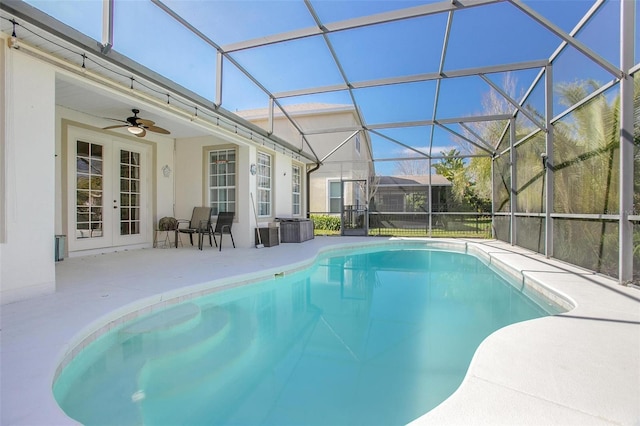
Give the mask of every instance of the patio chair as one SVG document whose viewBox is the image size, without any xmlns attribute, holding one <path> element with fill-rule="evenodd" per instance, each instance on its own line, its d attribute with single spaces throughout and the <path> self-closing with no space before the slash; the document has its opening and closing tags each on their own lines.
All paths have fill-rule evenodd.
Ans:
<svg viewBox="0 0 640 426">
<path fill-rule="evenodd" d="M 223 234 L 229 234 L 231 238 L 233 246 L 235 249 L 235 244 L 231 230 L 232 224 L 233 224 L 234 212 L 219 212 L 217 219 L 215 229 L 213 232 L 213 237 L 217 247 L 218 245 L 215 236 L 220 234 L 220 239 L 219 252 L 222 248 L 222 244 Z"/>
<path fill-rule="evenodd" d="M 193 234 L 197 233 L 199 237 L 198 243 L 198 247 L 201 251 L 202 249 L 204 234 L 208 234 L 209 236 L 210 245 L 213 246 L 212 239 L 213 231 L 211 221 L 211 213 L 212 209 L 209 207 L 194 207 L 192 214 L 191 220 L 178 220 L 178 226 L 176 234 L 176 249 L 178 245 L 177 241 L 178 233 L 185 233 L 189 234 L 191 244 L 193 247 Z"/>
</svg>

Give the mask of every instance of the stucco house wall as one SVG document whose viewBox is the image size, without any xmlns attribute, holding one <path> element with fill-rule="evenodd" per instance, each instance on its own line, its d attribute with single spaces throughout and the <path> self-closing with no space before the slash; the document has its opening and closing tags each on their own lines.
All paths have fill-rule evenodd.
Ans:
<svg viewBox="0 0 640 426">
<path fill-rule="evenodd" d="M 103 130 L 105 119 L 56 105 L 56 85 L 72 80 L 77 84 L 82 78 L 20 50 L 6 48 L 4 37 L 0 47 L 0 70 L 2 97 L 0 167 L 0 264 L 0 303 L 8 303 L 55 291 L 55 235 L 67 235 L 64 257 L 152 246 L 156 222 L 162 217 L 190 218 L 193 207 L 205 205 L 209 202 L 206 188 L 207 150 L 218 147 L 237 146 L 237 194 L 236 215 L 233 227 L 234 239 L 238 247 L 254 246 L 254 229 L 256 225 L 251 204 L 250 192 L 256 197 L 256 176 L 251 173 L 251 165 L 257 163 L 257 153 L 262 150 L 272 156 L 272 214 L 258 219 L 261 226 L 274 221 L 276 217 L 290 217 L 292 213 L 292 164 L 300 165 L 303 194 L 306 179 L 305 164 L 292 158 L 275 146 L 258 146 L 244 136 L 228 132 L 211 130 L 211 135 L 192 138 L 175 138 L 149 132 L 144 138 L 136 138 L 121 130 Z M 90 139 L 112 141 L 119 144 L 144 146 L 147 173 L 144 177 L 145 197 L 144 207 L 148 220 L 141 235 L 142 241 L 134 246 L 102 246 L 89 250 L 69 251 L 69 239 L 74 237 L 75 229 L 70 229 L 70 215 L 75 215 L 76 195 L 74 189 L 76 160 L 70 153 L 77 134 L 85 135 Z M 82 79 L 82 85 L 94 85 L 116 97 L 124 96 L 98 83 Z M 123 98 L 123 103 L 144 103 L 137 99 Z M 307 216 L 303 195 L 301 216 Z"/>
<path fill-rule="evenodd" d="M 317 129 L 325 129 L 360 128 L 353 107 L 346 105 L 320 104 L 306 104 L 286 106 L 287 112 L 296 122 L 304 132 L 309 133 L 306 137 L 319 159 L 324 160 L 319 168 L 311 173 L 309 177 L 309 211 L 313 213 L 325 212 L 329 210 L 329 184 L 344 179 L 368 179 L 373 173 L 367 142 L 361 135 L 353 136 L 349 141 L 333 152 L 332 151 L 352 135 L 354 131 L 339 131 L 315 134 Z M 274 134 L 290 141 L 299 143 L 299 147 L 303 146 L 302 138 L 284 115 L 275 110 L 273 121 L 273 130 Z M 241 111 L 237 114 L 266 130 L 270 130 L 267 108 L 248 111 Z M 360 138 L 359 149 L 356 149 L 356 137 Z M 307 169 L 315 166 L 311 163 Z"/>
<path fill-rule="evenodd" d="M 50 293 L 55 290 L 54 241 L 55 171 L 55 146 L 53 139 L 55 128 L 55 74 L 52 68 L 26 55 L 4 49 L 4 90 L 3 165 L 2 163 L 4 208 L 2 217 L 4 233 L 0 246 L 0 302 L 6 303 L 37 295 Z"/>
</svg>

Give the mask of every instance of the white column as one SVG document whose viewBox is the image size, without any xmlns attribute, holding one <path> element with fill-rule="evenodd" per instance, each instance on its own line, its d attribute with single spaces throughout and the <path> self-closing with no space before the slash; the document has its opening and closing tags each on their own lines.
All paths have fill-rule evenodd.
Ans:
<svg viewBox="0 0 640 426">
<path fill-rule="evenodd" d="M 634 93 L 634 85 L 633 78 L 628 73 L 634 63 L 634 53 L 635 33 L 634 29 L 635 1 L 621 1 L 620 50 L 620 58 L 623 77 L 620 83 L 620 167 L 619 238 L 620 242 L 619 251 L 619 283 L 626 283 L 632 281 L 633 271 L 632 251 L 633 247 L 633 224 L 627 217 L 632 214 L 633 207 L 634 149 L 633 143 L 634 121 L 633 101 Z"/>
<path fill-rule="evenodd" d="M 545 118 L 547 131 L 545 141 L 546 158 L 545 165 L 545 256 L 548 258 L 553 256 L 553 219 L 551 215 L 553 213 L 554 189 L 554 172 L 553 168 L 554 160 L 554 151 L 553 147 L 554 141 L 553 136 L 553 126 L 551 122 L 553 114 L 553 69 L 551 65 L 545 67 Z"/>
<path fill-rule="evenodd" d="M 4 164 L 0 166 L 4 169 L 5 187 L 5 221 L 6 229 L 5 240 L 0 246 L 0 303 L 7 303 L 55 291 L 54 237 L 55 233 L 55 75 L 53 69 L 41 62 L 17 50 L 7 48 L 6 57 L 5 116 L 5 152 Z"/>
<path fill-rule="evenodd" d="M 515 213 L 517 209 L 517 164 L 515 147 L 516 131 L 515 127 L 516 125 L 516 119 L 512 118 L 510 121 L 510 136 L 509 140 L 510 146 L 510 173 L 511 177 L 510 192 L 510 244 L 515 246 L 517 237 L 516 220 Z"/>
</svg>

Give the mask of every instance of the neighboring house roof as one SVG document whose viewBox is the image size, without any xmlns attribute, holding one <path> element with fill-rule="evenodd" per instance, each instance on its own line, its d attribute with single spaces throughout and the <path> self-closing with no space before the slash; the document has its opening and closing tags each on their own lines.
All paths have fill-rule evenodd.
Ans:
<svg viewBox="0 0 640 426">
<path fill-rule="evenodd" d="M 325 114 L 339 112 L 348 112 L 355 111 L 354 106 L 347 104 L 308 103 L 303 104 L 287 105 L 283 107 L 289 115 L 299 116 L 304 115 Z M 247 120 L 264 119 L 268 118 L 269 108 L 260 108 L 258 109 L 236 111 L 235 114 Z M 274 107 L 274 117 L 282 117 L 285 115 L 278 108 Z"/>
<path fill-rule="evenodd" d="M 429 186 L 429 175 L 405 175 L 403 176 L 381 176 L 377 186 Z M 431 177 L 431 186 L 452 186 L 451 182 L 441 175 L 433 174 Z"/>
</svg>

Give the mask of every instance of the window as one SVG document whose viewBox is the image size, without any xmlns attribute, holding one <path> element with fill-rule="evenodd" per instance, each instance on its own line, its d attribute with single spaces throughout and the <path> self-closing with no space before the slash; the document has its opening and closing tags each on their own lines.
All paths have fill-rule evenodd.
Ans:
<svg viewBox="0 0 640 426">
<path fill-rule="evenodd" d="M 341 181 L 329 181 L 329 213 L 340 213 L 341 207 Z"/>
<path fill-rule="evenodd" d="M 120 149 L 120 235 L 129 235 L 140 234 L 140 227 L 141 185 L 140 162 L 140 153 Z"/>
<path fill-rule="evenodd" d="M 98 238 L 103 236 L 103 160 L 103 146 L 77 140 L 76 169 L 76 238 L 80 239 L 85 238 Z"/>
<path fill-rule="evenodd" d="M 223 149 L 209 152 L 209 204 L 212 208 L 212 214 L 217 215 L 221 212 L 235 212 L 236 190 L 236 153 L 235 149 Z"/>
<path fill-rule="evenodd" d="M 292 167 L 292 212 L 293 216 L 301 214 L 301 171 L 300 166 L 294 165 Z"/>
<path fill-rule="evenodd" d="M 258 215 L 262 217 L 267 217 L 271 215 L 271 187 L 272 183 L 271 172 L 272 167 L 271 162 L 271 157 L 269 154 L 258 152 L 257 171 L 257 177 Z"/>
<path fill-rule="evenodd" d="M 355 136 L 355 149 L 358 154 L 360 154 L 361 145 L 360 140 L 360 134 L 359 134 Z"/>
</svg>

